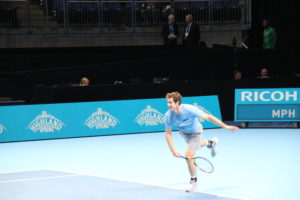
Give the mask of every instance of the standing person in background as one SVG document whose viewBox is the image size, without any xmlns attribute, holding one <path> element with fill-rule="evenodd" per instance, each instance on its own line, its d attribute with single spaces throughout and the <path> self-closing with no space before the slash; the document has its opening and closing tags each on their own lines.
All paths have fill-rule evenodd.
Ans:
<svg viewBox="0 0 300 200">
<path fill-rule="evenodd" d="M 262 23 L 264 29 L 263 34 L 263 49 L 270 50 L 274 50 L 276 46 L 277 42 L 277 35 L 276 30 L 272 27 L 270 26 L 270 22 L 268 20 L 264 19 Z"/>
<path fill-rule="evenodd" d="M 176 23 L 175 22 L 175 16 L 171 14 L 171 15 L 168 16 L 168 23 L 164 25 L 163 25 L 162 29 L 162 33 L 161 33 L 163 37 L 165 47 L 166 46 L 177 46 L 177 41 L 179 34 L 178 27 Z"/>
<path fill-rule="evenodd" d="M 198 47 L 200 38 L 200 30 L 199 25 L 193 22 L 193 17 L 191 14 L 187 14 L 185 18 L 186 23 L 184 29 L 183 40 L 182 44 L 189 50 L 194 50 Z"/>
</svg>

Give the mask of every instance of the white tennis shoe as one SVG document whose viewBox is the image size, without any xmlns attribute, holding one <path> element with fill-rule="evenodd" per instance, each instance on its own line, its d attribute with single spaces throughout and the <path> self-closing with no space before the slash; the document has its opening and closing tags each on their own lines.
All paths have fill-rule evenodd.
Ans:
<svg viewBox="0 0 300 200">
<path fill-rule="evenodd" d="M 214 157 L 215 156 L 217 152 L 217 147 L 218 139 L 219 138 L 215 137 L 210 140 L 212 141 L 211 148 L 211 155 Z"/>
<path fill-rule="evenodd" d="M 191 180 L 189 185 L 188 186 L 185 190 L 185 192 L 195 192 L 197 189 L 197 182 L 195 180 Z"/>
</svg>

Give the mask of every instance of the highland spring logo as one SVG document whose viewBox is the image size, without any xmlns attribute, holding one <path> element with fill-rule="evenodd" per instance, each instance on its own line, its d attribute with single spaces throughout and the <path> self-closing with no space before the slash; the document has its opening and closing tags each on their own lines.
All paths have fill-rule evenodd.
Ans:
<svg viewBox="0 0 300 200">
<path fill-rule="evenodd" d="M 164 116 L 164 115 L 157 110 L 153 108 L 152 109 L 150 105 L 147 105 L 146 109 L 142 110 L 142 112 L 135 118 L 135 122 L 139 124 L 141 126 L 145 125 L 146 126 L 156 126 L 160 124 L 164 124 L 165 117 Z"/>
<path fill-rule="evenodd" d="M 195 106 L 202 111 L 207 114 L 211 114 L 209 115 L 213 114 L 211 112 L 207 110 L 203 107 L 199 105 L 197 104 L 199 103 L 193 103 L 194 107 Z M 205 121 L 201 118 L 199 118 L 200 123 L 201 122 L 203 122 Z"/>
<path fill-rule="evenodd" d="M 64 125 L 64 123 L 59 120 L 52 115 L 48 114 L 47 113 L 46 111 L 42 111 L 42 114 L 37 116 L 28 126 L 27 128 L 31 129 L 34 132 L 47 133 L 56 131 L 60 131 Z"/>
<path fill-rule="evenodd" d="M 92 113 L 92 115 L 85 121 L 84 125 L 85 125 L 91 129 L 95 128 L 96 129 L 106 129 L 112 127 L 114 127 L 118 124 L 116 123 L 120 123 L 116 118 L 109 113 L 102 110 L 102 108 L 98 108 L 98 109 L 96 112 Z"/>
<path fill-rule="evenodd" d="M 6 129 L 1 123 L 0 126 L 0 134 L 4 132 Z"/>
</svg>

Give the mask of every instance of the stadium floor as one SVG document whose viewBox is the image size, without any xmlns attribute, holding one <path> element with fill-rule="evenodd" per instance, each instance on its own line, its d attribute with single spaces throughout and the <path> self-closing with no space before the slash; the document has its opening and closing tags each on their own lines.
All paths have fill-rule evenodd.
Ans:
<svg viewBox="0 0 300 200">
<path fill-rule="evenodd" d="M 38 141 L 7 143 L 0 143 L 0 199 L 4 200 L 73 199 L 104 199 L 108 200 L 117 199 L 174 199 L 179 200 L 197 199 L 220 200 L 226 199 L 269 200 L 275 200 L 284 199 L 295 200 L 299 198 L 300 192 L 298 188 L 300 184 L 300 144 L 300 129 L 243 129 L 233 132 L 222 129 L 206 129 L 202 138 L 208 139 L 215 136 L 219 137 L 218 152 L 217 157 L 211 158 L 209 149 L 203 147 L 197 154 L 207 158 L 213 162 L 215 167 L 215 172 L 211 174 L 198 173 L 198 191 L 194 193 L 185 193 L 184 189 L 187 185 L 190 178 L 184 160 L 173 157 L 170 152 L 166 143 L 164 133 L 154 133 L 108 136 Z M 173 137 L 176 148 L 183 153 L 186 146 L 185 142 L 178 133 L 174 132 Z"/>
</svg>

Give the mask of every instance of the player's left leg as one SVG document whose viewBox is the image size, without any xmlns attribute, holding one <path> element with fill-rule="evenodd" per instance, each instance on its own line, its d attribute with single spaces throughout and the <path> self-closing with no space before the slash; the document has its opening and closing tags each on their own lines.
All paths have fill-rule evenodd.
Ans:
<svg viewBox="0 0 300 200">
<path fill-rule="evenodd" d="M 201 139 L 200 142 L 200 147 L 203 147 L 208 145 L 208 140 L 204 139 Z"/>
<path fill-rule="evenodd" d="M 215 156 L 217 152 L 217 148 L 218 138 L 217 137 L 213 137 L 212 139 L 208 141 L 208 143 L 207 147 L 210 148 L 211 148 L 211 155 L 214 157 Z"/>
<path fill-rule="evenodd" d="M 214 157 L 215 156 L 217 152 L 217 147 L 218 139 L 219 138 L 215 137 L 210 140 L 201 139 L 200 142 L 200 147 L 206 146 L 211 149 L 211 155 Z"/>
</svg>

